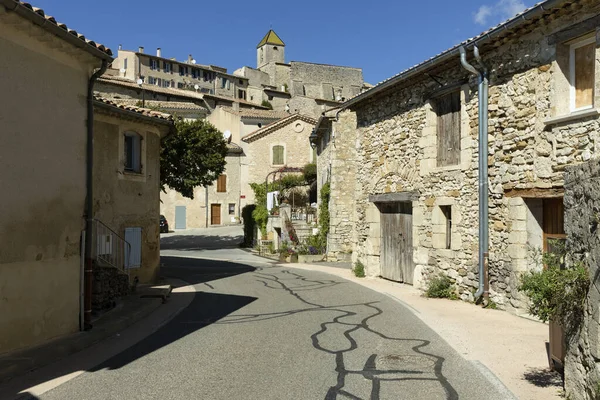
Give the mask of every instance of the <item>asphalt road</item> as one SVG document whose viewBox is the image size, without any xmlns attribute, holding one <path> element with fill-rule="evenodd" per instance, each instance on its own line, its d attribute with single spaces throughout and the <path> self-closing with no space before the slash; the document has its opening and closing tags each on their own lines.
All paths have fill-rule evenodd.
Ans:
<svg viewBox="0 0 600 400">
<path fill-rule="evenodd" d="M 474 364 L 462 358 L 408 309 L 393 299 L 355 284 L 325 274 L 278 266 L 234 247 L 239 230 L 226 228 L 207 230 L 190 235 L 167 234 L 162 240 L 168 244 L 163 252 L 163 275 L 179 278 L 193 284 L 198 292 L 190 305 L 171 321 L 132 347 L 83 374 L 40 396 L 43 400 L 85 399 L 410 399 L 505 399 L 501 393 Z"/>
</svg>

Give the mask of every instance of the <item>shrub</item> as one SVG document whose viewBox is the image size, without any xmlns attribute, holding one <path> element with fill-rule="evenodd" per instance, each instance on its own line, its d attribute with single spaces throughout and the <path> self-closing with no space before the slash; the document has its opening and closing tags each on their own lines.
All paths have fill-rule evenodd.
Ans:
<svg viewBox="0 0 600 400">
<path fill-rule="evenodd" d="M 590 284 L 588 268 L 581 262 L 575 264 L 571 267 L 566 267 L 565 262 L 567 252 L 565 240 L 549 240 L 549 247 L 553 250 L 542 254 L 541 261 L 546 267 L 527 272 L 521 276 L 519 290 L 524 292 L 530 300 L 529 312 L 545 322 L 552 321 L 559 323 L 565 327 L 567 333 L 571 333 L 580 325 L 584 312 L 585 301 Z"/>
<path fill-rule="evenodd" d="M 360 278 L 365 277 L 365 268 L 361 261 L 356 261 L 354 268 L 352 270 L 355 276 Z"/>
<path fill-rule="evenodd" d="M 242 215 L 244 226 L 244 240 L 242 244 L 243 247 L 252 247 L 254 243 L 254 238 L 256 226 L 255 220 L 253 219 L 252 214 L 256 207 L 253 203 L 242 208 Z"/>
<path fill-rule="evenodd" d="M 458 298 L 456 293 L 455 288 L 452 282 L 448 277 L 443 275 L 439 275 L 429 280 L 427 288 L 425 292 L 425 296 L 429 298 L 446 298 L 454 300 Z"/>
<path fill-rule="evenodd" d="M 272 110 L 273 108 L 272 104 L 267 100 L 263 100 L 261 104 L 262 106 Z"/>
</svg>

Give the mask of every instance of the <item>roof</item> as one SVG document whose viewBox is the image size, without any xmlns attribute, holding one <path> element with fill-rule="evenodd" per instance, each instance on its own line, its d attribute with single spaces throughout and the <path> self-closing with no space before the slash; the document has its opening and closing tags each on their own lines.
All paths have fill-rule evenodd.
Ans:
<svg viewBox="0 0 600 400">
<path fill-rule="evenodd" d="M 529 24 L 534 24 L 540 19 L 551 14 L 558 9 L 562 8 L 572 3 L 572 0 L 546 0 L 526 9 L 512 18 L 491 28 L 475 37 L 466 40 L 455 46 L 436 55 L 421 63 L 407 69 L 379 83 L 362 93 L 350 99 L 343 104 L 343 108 L 351 106 L 376 94 L 421 72 L 423 72 L 435 65 L 440 64 L 454 57 L 459 57 L 461 47 L 470 48 L 487 44 L 495 40 L 504 35 L 512 33 Z"/>
<path fill-rule="evenodd" d="M 165 101 L 149 100 L 145 100 L 146 105 L 151 108 L 161 108 L 173 110 L 186 110 L 209 111 L 206 107 L 201 106 L 192 102 L 176 101 Z M 121 105 L 136 105 L 141 101 L 138 99 L 112 99 L 110 100 Z"/>
<path fill-rule="evenodd" d="M 247 142 L 253 141 L 261 138 L 291 123 L 297 120 L 301 120 L 310 124 L 316 125 L 317 121 L 313 118 L 296 113 L 284 118 L 271 123 L 259 129 L 248 134 L 242 138 L 242 141 Z"/>
<path fill-rule="evenodd" d="M 234 143 L 227 143 L 227 147 L 228 153 L 239 154 L 243 153 L 243 149 L 238 145 Z"/>
<path fill-rule="evenodd" d="M 276 45 L 285 46 L 284 42 L 281 39 L 271 28 L 256 47 L 259 48 L 264 45 L 267 44 L 271 44 Z"/>
<path fill-rule="evenodd" d="M 205 93 L 200 93 L 190 90 L 174 88 L 165 88 L 149 84 L 144 84 L 143 87 L 144 90 L 167 95 L 172 96 L 186 97 L 195 100 L 207 98 L 212 98 L 233 103 L 237 102 L 241 104 L 250 105 L 254 107 L 265 109 L 265 107 L 258 105 L 242 99 L 235 99 L 211 94 Z M 140 90 L 140 86 L 135 81 L 126 78 L 109 75 L 102 75 L 97 81 L 101 83 L 113 84 Z"/>
<path fill-rule="evenodd" d="M 28 3 L 15 0 L 0 0 L 0 4 L 5 6 L 7 11 L 16 13 L 58 37 L 76 46 L 98 58 L 108 60 L 112 60 L 112 51 L 107 47 L 101 44 L 87 38 L 82 34 L 72 29 L 68 28 L 66 24 L 59 22 L 53 17 L 45 13 L 42 9 L 35 7 Z"/>
<path fill-rule="evenodd" d="M 172 123 L 174 119 L 170 114 L 152 110 L 147 108 L 144 108 L 133 105 L 120 104 L 116 102 L 100 96 L 94 94 L 94 99 L 95 105 L 114 109 L 115 111 L 132 113 L 133 115 L 137 114 L 139 116 L 153 119 L 157 122 L 164 123 Z"/>
<path fill-rule="evenodd" d="M 236 110 L 230 107 L 221 107 L 224 111 L 234 115 L 238 115 L 243 118 L 248 118 L 271 119 L 278 120 L 289 116 L 289 113 L 284 111 L 279 111 L 264 109 L 242 109 Z"/>
</svg>

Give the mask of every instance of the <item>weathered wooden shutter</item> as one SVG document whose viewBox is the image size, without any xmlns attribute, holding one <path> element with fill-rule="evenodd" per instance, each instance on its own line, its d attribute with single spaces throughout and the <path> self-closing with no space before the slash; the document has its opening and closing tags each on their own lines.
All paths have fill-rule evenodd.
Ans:
<svg viewBox="0 0 600 400">
<path fill-rule="evenodd" d="M 227 179 L 226 175 L 223 174 L 218 177 L 217 184 L 217 192 L 225 192 L 227 191 L 226 186 L 226 179 Z"/>
<path fill-rule="evenodd" d="M 278 146 L 273 146 L 273 151 L 272 149 L 273 155 L 273 165 L 283 165 L 284 163 L 284 147 L 280 145 L 276 145 Z"/>
<path fill-rule="evenodd" d="M 453 92 L 438 99 L 436 106 L 437 118 L 437 166 L 443 166 L 456 165 L 460 163 L 460 111 L 461 107 L 460 98 L 460 92 Z"/>
<path fill-rule="evenodd" d="M 579 47 L 574 50 L 575 78 L 574 87 L 575 85 L 575 108 L 580 108 L 593 105 L 593 94 L 595 71 L 594 72 L 596 48 L 596 42 Z"/>
</svg>

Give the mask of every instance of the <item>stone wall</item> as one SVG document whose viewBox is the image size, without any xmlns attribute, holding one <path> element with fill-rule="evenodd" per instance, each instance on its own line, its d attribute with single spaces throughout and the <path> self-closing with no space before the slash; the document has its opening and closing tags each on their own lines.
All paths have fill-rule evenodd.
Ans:
<svg viewBox="0 0 600 400">
<path fill-rule="evenodd" d="M 294 88 L 293 96 L 302 95 L 313 98 L 320 98 L 330 100 L 335 100 L 338 95 L 344 98 L 348 99 L 358 94 L 362 88 L 363 82 L 362 70 L 359 68 L 302 62 L 298 62 L 292 61 L 291 66 L 290 80 L 294 83 Z"/>
<path fill-rule="evenodd" d="M 567 397 L 574 400 L 589 400 L 599 398 L 598 385 L 600 381 L 600 277 L 600 233 L 599 226 L 600 204 L 598 200 L 600 196 L 600 163 L 597 160 L 574 167 L 569 167 L 565 175 L 565 228 L 568 236 L 567 243 L 569 255 L 573 261 L 583 261 L 589 269 L 589 275 L 592 282 L 586 301 L 585 314 L 580 333 L 569 340 L 565 363 L 565 384 L 567 391 Z"/>
<path fill-rule="evenodd" d="M 95 265 L 93 272 L 92 311 L 97 312 L 107 310 L 115 307 L 117 301 L 129 293 L 129 276 L 116 268 L 111 266 Z"/>
<path fill-rule="evenodd" d="M 413 202 L 413 260 L 415 264 L 415 285 L 420 286 L 433 275 L 443 273 L 455 280 L 462 299 L 470 301 L 477 286 L 478 230 L 478 192 L 477 139 L 478 126 L 477 81 L 460 66 L 458 55 L 455 61 L 439 67 L 435 70 L 436 79 L 461 91 L 460 162 L 450 167 L 437 167 L 437 117 L 433 106 L 440 87 L 431 79 L 421 75 L 351 107 L 357 116 L 356 143 L 357 149 L 355 199 L 356 225 L 354 234 L 355 256 L 365 262 L 369 276 L 377 276 L 380 272 L 379 262 L 381 238 L 378 208 L 368 201 L 368 195 L 399 192 L 418 192 L 419 200 Z M 489 158 L 490 272 L 491 298 L 502 308 L 522 313 L 526 308 L 523 297 L 516 289 L 519 273 L 533 267 L 528 258 L 528 245 L 539 242 L 533 228 L 538 210 L 530 197 L 561 196 L 565 166 L 600 155 L 599 121 L 597 115 L 572 115 L 560 105 L 559 99 L 564 93 L 564 66 L 560 60 L 564 46 L 552 44 L 552 36 L 599 13 L 600 4 L 585 1 L 579 8 L 568 11 L 560 17 L 535 26 L 535 30 L 508 38 L 498 47 L 482 47 L 482 57 L 490 70 L 489 113 Z M 450 207 L 452 219 L 451 246 L 447 248 L 441 207 Z M 600 71 L 596 70 L 596 82 L 600 82 Z"/>
</svg>

